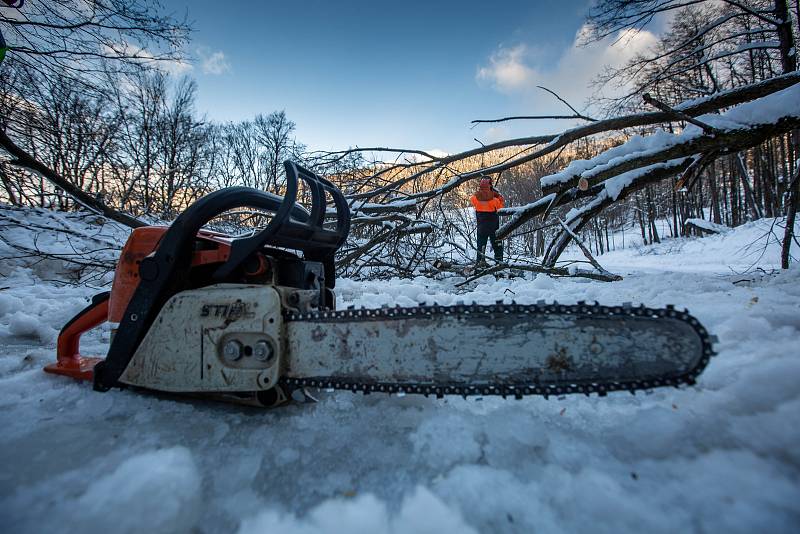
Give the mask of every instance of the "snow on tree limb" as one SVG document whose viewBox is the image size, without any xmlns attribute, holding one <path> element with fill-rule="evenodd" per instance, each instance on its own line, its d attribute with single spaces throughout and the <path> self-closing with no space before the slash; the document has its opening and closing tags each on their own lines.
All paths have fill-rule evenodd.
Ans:
<svg viewBox="0 0 800 534">
<path fill-rule="evenodd" d="M 635 125 L 651 125 L 655 119 L 667 124 L 685 116 L 696 117 L 706 128 L 689 125 L 676 133 L 659 130 L 650 136 L 635 136 L 622 145 L 607 150 L 588 160 L 574 160 L 563 170 L 541 179 L 544 196 L 523 206 L 506 207 L 498 212 L 506 219 L 497 232 L 499 239 L 507 238 L 529 221 L 544 214 L 540 229 L 550 226 L 544 219 L 557 208 L 583 200 L 589 201 L 567 214 L 568 231 L 557 232 L 545 252 L 545 267 L 552 268 L 567 245 L 582 228 L 604 209 L 651 184 L 682 174 L 692 182 L 717 156 L 739 152 L 800 126 L 800 73 L 790 74 L 673 106 L 667 111 L 633 114 L 576 127 L 555 136 L 544 145 L 531 147 L 529 152 L 493 165 L 485 165 L 459 172 L 452 171 L 447 179 L 433 187 L 408 191 L 406 184 L 433 171 L 449 168 L 442 160 L 421 163 L 416 172 L 367 192 L 351 196 L 354 208 L 378 191 L 402 195 L 415 206 L 421 217 L 426 202 L 437 199 L 485 173 L 497 173 L 543 157 L 559 148 L 596 133 L 615 132 Z M 387 239 L 400 235 L 404 222 L 392 228 L 376 220 L 381 229 L 376 236 L 347 254 L 347 263 L 353 263 L 360 254 L 366 255 L 384 247 Z M 365 203 L 372 211 L 387 206 L 379 213 L 390 214 L 397 200 L 382 203 Z M 367 214 L 365 210 L 358 215 L 368 225 Z M 450 163 L 460 156 L 456 154 L 445 157 Z M 728 108 L 719 115 L 708 112 Z M 514 140 L 501 143 L 505 146 L 512 145 Z"/>
<path fill-rule="evenodd" d="M 686 169 L 695 161 L 695 155 L 712 153 L 716 155 L 724 152 L 731 153 L 756 145 L 777 134 L 789 132 L 800 125 L 800 84 L 775 94 L 774 98 L 766 97 L 743 107 L 735 108 L 719 116 L 706 116 L 714 124 L 727 126 L 726 130 L 717 135 L 704 135 L 699 127 L 689 127 L 680 134 L 672 134 L 662 131 L 648 137 L 636 136 L 624 144 L 608 150 L 589 160 L 575 160 L 565 170 L 541 179 L 543 191 L 551 193 L 536 202 L 505 212 L 512 214 L 512 218 L 503 224 L 498 231 L 498 237 L 507 238 L 513 231 L 545 211 L 552 202 L 556 206 L 591 196 L 598 198 L 610 194 L 610 201 L 617 200 L 625 188 L 619 186 L 638 172 L 648 172 L 660 168 L 670 168 L 673 175 Z M 586 179 L 592 187 L 583 193 L 576 186 L 581 178 Z M 660 172 L 653 175 L 663 178 L 671 175 Z"/>
<path fill-rule="evenodd" d="M 701 116 L 704 122 L 715 128 L 718 133 L 706 134 L 696 126 L 688 126 L 679 134 L 670 134 L 662 130 L 650 136 L 635 136 L 623 145 L 611 149 L 589 160 L 575 160 L 561 172 L 542 178 L 541 182 L 544 192 L 575 186 L 580 178 L 585 178 L 593 185 L 618 174 L 645 165 L 689 154 L 695 154 L 720 149 L 731 153 L 754 145 L 773 135 L 790 131 L 800 125 L 800 84 L 788 88 L 755 101 L 742 104 L 720 115 L 709 114 Z"/>
<path fill-rule="evenodd" d="M 724 225 L 718 224 L 698 218 L 689 218 L 684 222 L 684 226 L 694 228 L 702 232 L 710 234 L 716 234 L 725 233 L 731 230 L 730 228 Z"/>
</svg>

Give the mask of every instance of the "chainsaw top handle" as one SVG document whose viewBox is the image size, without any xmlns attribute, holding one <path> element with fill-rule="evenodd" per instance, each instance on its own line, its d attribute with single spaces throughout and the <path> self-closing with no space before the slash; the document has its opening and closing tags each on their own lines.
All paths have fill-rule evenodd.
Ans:
<svg viewBox="0 0 800 534">
<path fill-rule="evenodd" d="M 264 228 L 250 237 L 236 240 L 232 243 L 229 260 L 219 267 L 212 277 L 218 281 L 225 280 L 239 268 L 247 258 L 266 245 L 284 247 L 303 251 L 306 259 L 318 261 L 332 260 L 336 251 L 345 241 L 349 232 L 350 220 L 349 208 L 345 199 L 340 190 L 329 181 L 290 161 L 284 162 L 287 179 L 285 195 L 271 222 Z M 297 218 L 290 210 L 295 207 L 298 188 L 298 177 L 308 186 L 312 197 L 312 208 L 307 217 Z M 335 229 L 326 229 L 323 225 L 327 209 L 326 192 L 331 194 L 335 206 L 337 219 Z M 326 271 L 326 278 L 330 278 L 330 287 L 333 287 L 333 277 Z"/>
<path fill-rule="evenodd" d="M 193 249 L 198 231 L 213 218 L 233 208 L 246 207 L 273 212 L 274 216 L 267 226 L 251 236 L 232 240 L 229 259 L 218 267 L 211 277 L 215 282 L 224 282 L 237 274 L 249 257 L 268 245 L 289 248 L 302 251 L 306 259 L 322 262 L 325 270 L 325 285 L 331 289 L 335 284 L 334 261 L 335 251 L 346 241 L 350 225 L 349 207 L 341 191 L 329 181 L 290 161 L 286 161 L 286 192 L 283 197 L 248 187 L 229 187 L 209 194 L 194 203 L 176 218 L 164 235 L 154 253 L 141 261 L 139 268 L 140 281 L 130 300 L 105 360 L 96 365 L 94 371 L 94 388 L 103 392 L 115 386 L 162 307 L 172 295 L 182 290 L 190 268 Z M 310 212 L 296 204 L 299 179 L 306 183 L 311 194 L 312 204 Z M 331 195 L 336 211 L 336 224 L 334 229 L 326 229 L 323 225 L 327 209 L 326 193 Z"/>
</svg>

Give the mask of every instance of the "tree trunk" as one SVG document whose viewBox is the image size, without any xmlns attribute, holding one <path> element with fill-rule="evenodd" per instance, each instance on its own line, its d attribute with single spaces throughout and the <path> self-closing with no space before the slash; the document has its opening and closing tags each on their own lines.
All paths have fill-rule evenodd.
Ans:
<svg viewBox="0 0 800 534">
<path fill-rule="evenodd" d="M 671 192 L 672 212 L 673 225 L 672 230 L 672 234 L 674 238 L 679 236 L 678 224 L 677 211 L 677 194 L 673 187 Z"/>
<path fill-rule="evenodd" d="M 775 6 L 774 13 L 779 22 L 777 29 L 783 74 L 797 70 L 796 55 L 796 48 L 794 42 L 787 0 L 775 0 Z M 794 223 L 798 201 L 798 173 L 796 168 L 794 176 L 789 184 L 786 206 L 786 225 L 784 239 L 782 245 L 782 268 L 788 269 L 791 244 L 794 236 Z M 792 134 L 792 141 L 796 151 L 800 143 L 800 131 L 794 130 Z"/>
<path fill-rule="evenodd" d="M 781 254 L 781 269 L 788 269 L 789 266 L 791 245 L 793 240 L 793 233 L 797 209 L 800 202 L 800 179 L 797 178 L 800 174 L 796 173 L 791 185 L 787 200 L 786 219 L 786 224 Z"/>
<path fill-rule="evenodd" d="M 786 223 L 781 255 L 781 265 L 782 269 L 788 269 L 789 265 L 791 245 L 794 237 L 794 226 L 798 204 L 800 204 L 800 164 L 795 169 L 794 175 L 788 187 L 788 191 L 786 203 Z M 796 129 L 793 133 L 793 144 L 795 148 L 795 154 L 800 144 L 800 133 Z"/>
<path fill-rule="evenodd" d="M 750 178 L 744 163 L 742 155 L 741 154 L 732 155 L 733 160 L 733 166 L 735 166 L 740 176 L 743 187 L 746 204 L 750 213 L 752 220 L 757 220 L 762 218 L 761 212 L 756 204 L 752 188 L 751 189 Z"/>
<path fill-rule="evenodd" d="M 0 165 L 0 180 L 2 180 L 3 186 L 9 199 L 9 202 L 13 205 L 19 205 L 18 201 L 11 185 L 11 182 L 5 169 Z"/>
<path fill-rule="evenodd" d="M 637 212 L 637 218 L 643 240 L 643 245 L 647 245 L 648 243 L 646 232 L 646 229 L 644 221 L 643 212 L 640 200 L 637 195 L 636 203 L 637 205 L 636 214 Z"/>
<path fill-rule="evenodd" d="M 711 176 L 709 180 L 710 193 L 711 199 L 711 211 L 712 221 L 716 224 L 721 224 L 721 220 L 719 200 L 719 194 L 715 176 Z"/>
<path fill-rule="evenodd" d="M 652 196 L 651 187 L 647 187 L 645 191 L 646 195 L 647 208 L 647 212 L 649 223 L 650 243 L 660 243 L 660 239 L 656 227 L 656 211 Z"/>
<path fill-rule="evenodd" d="M 781 58 L 782 72 L 787 73 L 797 70 L 796 53 L 792 31 L 791 20 L 789 13 L 787 0 L 775 0 L 774 14 L 779 23 L 776 28 L 779 41 L 779 49 Z"/>
</svg>

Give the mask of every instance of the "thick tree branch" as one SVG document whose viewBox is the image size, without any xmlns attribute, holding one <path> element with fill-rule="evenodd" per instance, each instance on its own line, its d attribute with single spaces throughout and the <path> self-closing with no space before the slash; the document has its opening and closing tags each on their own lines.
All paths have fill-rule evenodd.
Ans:
<svg viewBox="0 0 800 534">
<path fill-rule="evenodd" d="M 487 123 L 496 123 L 517 120 L 537 120 L 552 119 L 556 120 L 567 119 L 579 119 L 592 122 L 596 122 L 596 119 L 579 114 L 574 115 L 556 115 L 548 116 L 544 115 L 534 116 L 513 116 L 496 119 L 478 119 L 470 121 L 472 124 Z"/>
<path fill-rule="evenodd" d="M 717 150 L 722 154 L 734 153 L 756 145 L 775 135 L 786 133 L 800 126 L 800 117 L 786 116 L 775 123 L 760 124 L 751 127 L 725 131 L 712 135 L 700 135 L 681 142 L 681 137 L 676 135 L 674 143 L 660 150 L 641 151 L 639 156 L 627 158 L 616 164 L 608 164 L 600 163 L 591 169 L 564 177 L 560 176 L 558 182 L 548 183 L 545 176 L 542 180 L 542 189 L 545 193 L 568 189 L 577 185 L 581 178 L 587 179 L 591 186 L 619 174 L 644 166 L 681 157 Z"/>
<path fill-rule="evenodd" d="M 14 143 L 7 135 L 4 130 L 0 129 L 0 146 L 10 154 L 14 159 L 7 163 L 21 167 L 38 174 L 42 176 L 54 185 L 62 189 L 79 203 L 87 208 L 108 218 L 132 228 L 146 226 L 143 222 L 132 216 L 113 209 L 82 190 L 36 159 Z"/>
<path fill-rule="evenodd" d="M 512 271 L 514 270 L 531 272 L 543 274 L 554 277 L 565 277 L 586 278 L 598 281 L 609 282 L 617 281 L 622 278 L 617 275 L 605 272 L 601 272 L 579 269 L 571 270 L 565 267 L 550 267 L 539 264 L 517 263 L 511 263 L 507 264 L 498 264 L 480 271 L 469 277 L 462 282 L 455 284 L 455 287 L 461 287 L 480 278 L 507 270 Z"/>
<path fill-rule="evenodd" d="M 663 164 L 654 165 L 641 169 L 642 172 L 622 186 L 615 194 L 611 194 L 606 186 L 591 201 L 581 208 L 573 211 L 565 222 L 573 233 L 578 233 L 593 218 L 608 206 L 622 200 L 634 192 L 640 190 L 646 186 L 670 177 L 682 171 L 690 165 L 693 159 L 688 158 L 681 160 L 673 161 Z M 563 230 L 558 235 L 550 244 L 543 262 L 544 266 L 553 266 L 563 252 L 572 237 L 571 233 Z"/>
<path fill-rule="evenodd" d="M 500 227 L 497 232 L 498 238 L 505 239 L 516 229 L 547 210 L 549 202 L 535 202 L 518 211 L 511 219 Z M 635 182 L 645 181 L 652 183 L 667 178 L 685 170 L 693 161 L 693 157 L 687 157 L 683 160 L 667 162 L 648 171 Z M 607 197 L 606 186 L 603 182 L 585 191 L 581 191 L 576 187 L 571 189 L 559 199 L 555 206 L 565 205 L 581 198 L 592 198 Z M 574 232 L 580 229 L 573 228 Z"/>
<path fill-rule="evenodd" d="M 664 112 L 672 115 L 675 119 L 687 122 L 695 125 L 699 127 L 707 134 L 713 134 L 718 131 L 716 128 L 698 120 L 685 113 L 674 109 L 654 98 L 648 92 L 643 95 L 643 100 L 648 104 Z"/>
</svg>

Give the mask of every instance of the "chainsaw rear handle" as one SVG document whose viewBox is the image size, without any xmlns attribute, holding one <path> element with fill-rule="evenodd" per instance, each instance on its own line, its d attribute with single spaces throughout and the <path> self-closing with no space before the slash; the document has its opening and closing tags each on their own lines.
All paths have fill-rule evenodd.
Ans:
<svg viewBox="0 0 800 534">
<path fill-rule="evenodd" d="M 104 392 L 115 386 L 162 307 L 172 295 L 184 289 L 191 263 L 193 247 L 198 231 L 213 218 L 233 208 L 246 207 L 274 212 L 273 218 L 265 228 L 252 236 L 233 240 L 228 260 L 215 271 L 212 277 L 216 282 L 226 281 L 237 274 L 246 260 L 267 245 L 291 248 L 302 251 L 306 259 L 322 262 L 325 268 L 325 285 L 331 289 L 334 284 L 333 258 L 336 251 L 346 240 L 350 224 L 349 208 L 341 192 L 330 182 L 287 160 L 284 164 L 287 172 L 286 193 L 284 197 L 245 187 L 231 187 L 214 192 L 198 200 L 176 218 L 164 235 L 153 255 L 142 260 L 139 269 L 140 281 L 130 300 L 105 360 L 97 364 L 94 371 L 94 389 Z M 310 213 L 297 205 L 298 177 L 309 186 L 313 198 Z M 337 218 L 335 229 L 331 230 L 323 228 L 326 210 L 326 191 L 333 197 Z"/>
<path fill-rule="evenodd" d="M 45 372 L 65 375 L 81 379 L 92 379 L 94 367 L 102 358 L 81 356 L 80 351 L 80 339 L 83 333 L 94 328 L 107 321 L 108 315 L 110 292 L 104 292 L 94 296 L 91 303 L 70 320 L 60 331 L 57 343 L 57 361 L 44 367 Z"/>
</svg>

